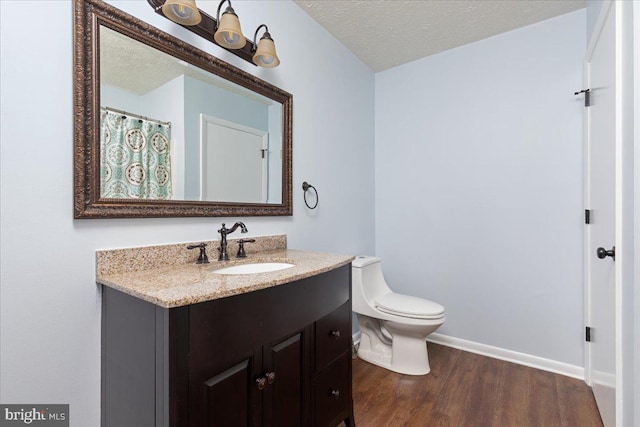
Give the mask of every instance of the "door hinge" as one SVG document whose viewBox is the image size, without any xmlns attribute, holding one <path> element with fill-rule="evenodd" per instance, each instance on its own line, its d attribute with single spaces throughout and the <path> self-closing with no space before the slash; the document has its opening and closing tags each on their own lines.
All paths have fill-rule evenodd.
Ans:
<svg viewBox="0 0 640 427">
<path fill-rule="evenodd" d="M 260 149 L 261 153 L 261 158 L 263 158 L 263 160 L 266 156 L 266 152 L 267 154 L 268 149 Z"/>
<path fill-rule="evenodd" d="M 574 93 L 574 95 L 578 95 L 582 93 L 584 93 L 584 99 L 585 107 L 589 107 L 591 105 L 590 96 L 590 89 L 585 89 Z"/>
<path fill-rule="evenodd" d="M 591 342 L 591 327 L 588 327 L 588 325 L 585 329 L 585 339 L 587 342 Z"/>
<path fill-rule="evenodd" d="M 588 209 L 586 209 L 585 212 L 585 224 L 590 224 L 591 211 Z"/>
</svg>

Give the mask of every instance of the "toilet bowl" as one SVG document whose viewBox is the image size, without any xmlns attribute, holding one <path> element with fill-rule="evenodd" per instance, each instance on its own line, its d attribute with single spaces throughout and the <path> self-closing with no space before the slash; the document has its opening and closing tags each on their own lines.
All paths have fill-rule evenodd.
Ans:
<svg viewBox="0 0 640 427">
<path fill-rule="evenodd" d="M 425 299 L 392 292 L 385 282 L 381 268 L 381 260 L 375 257 L 359 256 L 352 263 L 352 309 L 356 313 L 361 333 L 358 355 L 363 360 L 398 373 L 413 375 L 424 375 L 430 372 L 426 340 L 427 336 L 440 327 L 445 321 L 444 308 L 439 304 Z"/>
</svg>

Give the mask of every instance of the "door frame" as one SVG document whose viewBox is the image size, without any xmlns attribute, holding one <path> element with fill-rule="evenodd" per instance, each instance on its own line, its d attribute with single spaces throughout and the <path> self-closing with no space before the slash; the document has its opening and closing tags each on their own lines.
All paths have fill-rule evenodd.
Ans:
<svg viewBox="0 0 640 427">
<path fill-rule="evenodd" d="M 590 70 L 589 65 L 595 46 L 604 26 L 606 17 L 610 13 L 614 13 L 615 67 L 615 84 L 614 88 L 615 100 L 615 167 L 615 196 L 615 233 L 614 244 L 616 248 L 614 295 L 615 301 L 614 309 L 615 337 L 615 413 L 616 425 L 621 425 L 622 417 L 622 328 L 622 268 L 625 257 L 624 248 L 622 244 L 623 230 L 623 204 L 622 145 L 623 141 L 622 88 L 622 23 L 621 7 L 612 0 L 605 0 L 602 6 L 586 51 L 584 63 L 584 74 L 585 84 L 590 84 Z M 589 263 L 593 256 L 590 252 L 590 233 L 589 226 L 584 227 L 584 303 L 585 307 L 584 314 L 586 327 L 591 324 L 591 278 L 589 272 Z M 590 149 L 591 144 L 589 132 L 589 126 L 591 118 L 589 108 L 585 108 L 584 137 L 584 195 L 585 209 L 590 209 L 589 192 L 590 188 L 589 171 Z M 592 385 L 591 371 L 592 367 L 592 356 L 589 342 L 585 341 L 584 347 L 585 381 L 588 385 Z"/>
</svg>

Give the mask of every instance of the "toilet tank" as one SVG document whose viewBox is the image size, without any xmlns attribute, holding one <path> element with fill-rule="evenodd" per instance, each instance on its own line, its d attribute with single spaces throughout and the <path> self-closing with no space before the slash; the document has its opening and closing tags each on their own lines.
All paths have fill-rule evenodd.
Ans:
<svg viewBox="0 0 640 427">
<path fill-rule="evenodd" d="M 384 279 L 381 267 L 381 259 L 369 256 L 358 256 L 352 262 L 352 303 L 354 312 L 366 315 L 372 313 L 377 313 L 373 304 L 376 298 L 391 292 Z"/>
</svg>

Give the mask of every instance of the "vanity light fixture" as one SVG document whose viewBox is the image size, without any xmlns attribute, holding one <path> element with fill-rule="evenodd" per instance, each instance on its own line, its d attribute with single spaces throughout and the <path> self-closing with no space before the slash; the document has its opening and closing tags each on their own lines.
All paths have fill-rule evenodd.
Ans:
<svg viewBox="0 0 640 427">
<path fill-rule="evenodd" d="M 253 64 L 266 68 L 272 68 L 278 66 L 280 62 L 275 50 L 275 45 L 266 25 L 260 25 L 255 33 L 253 41 L 246 39 L 242 33 L 238 17 L 231 5 L 231 0 L 222 0 L 218 6 L 215 18 L 198 9 L 194 0 L 147 0 L 155 12 L 179 24 L 196 34 L 222 47 L 237 56 Z M 264 27 L 265 32 L 257 43 L 257 37 L 259 30 Z M 225 10 L 221 13 L 224 2 L 229 3 Z"/>
<path fill-rule="evenodd" d="M 264 26 L 265 31 L 259 42 L 257 43 L 257 47 L 253 56 L 253 62 L 257 65 L 266 68 L 273 68 L 278 66 L 280 62 L 275 49 L 275 45 L 273 40 L 266 25 L 262 24 L 256 29 L 253 40 L 253 44 L 256 45 L 256 41 L 259 30 Z"/>
<path fill-rule="evenodd" d="M 229 0 L 222 0 L 217 9 L 217 21 L 218 25 L 214 35 L 214 39 L 217 44 L 229 49 L 240 49 L 246 45 L 246 39 L 242 33 L 239 20 Z M 220 15 L 221 7 L 225 2 L 229 3 L 221 17 Z"/>
<path fill-rule="evenodd" d="M 164 16 L 173 21 L 179 24 L 188 26 L 192 25 L 196 25 L 200 23 L 202 19 L 200 12 L 195 3 L 195 0 L 167 0 L 161 7 Z"/>
</svg>

